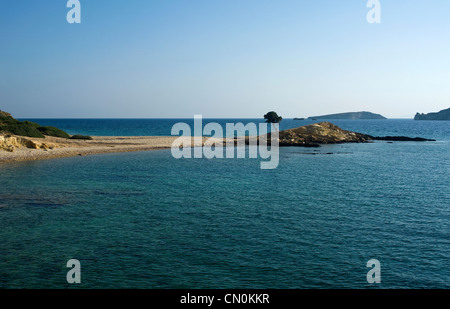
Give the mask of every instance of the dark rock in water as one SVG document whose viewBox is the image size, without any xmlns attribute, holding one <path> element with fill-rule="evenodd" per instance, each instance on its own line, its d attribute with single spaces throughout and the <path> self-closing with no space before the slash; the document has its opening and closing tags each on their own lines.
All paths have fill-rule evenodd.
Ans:
<svg viewBox="0 0 450 309">
<path fill-rule="evenodd" d="M 331 152 L 327 153 L 313 152 L 302 152 L 298 154 L 307 155 L 330 155 L 335 154 Z"/>
<path fill-rule="evenodd" d="M 282 147 L 303 147 L 316 148 L 320 147 L 320 144 L 316 143 L 298 142 L 299 143 L 291 142 L 279 142 L 279 146 Z"/>
<path fill-rule="evenodd" d="M 423 114 L 417 113 L 414 118 L 414 120 L 450 120 L 450 108 L 444 110 L 442 110 L 439 112 L 435 113 Z"/>
<path fill-rule="evenodd" d="M 413 141 L 417 142 L 432 141 L 437 141 L 433 139 L 429 139 L 418 137 L 413 138 L 402 136 L 390 136 L 378 137 L 368 136 L 373 140 L 392 141 Z"/>
</svg>

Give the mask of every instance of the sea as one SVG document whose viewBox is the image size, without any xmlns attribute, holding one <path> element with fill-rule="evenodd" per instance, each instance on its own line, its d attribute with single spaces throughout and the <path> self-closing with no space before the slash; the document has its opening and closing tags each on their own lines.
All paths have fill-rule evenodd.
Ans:
<svg viewBox="0 0 450 309">
<path fill-rule="evenodd" d="M 417 121 L 406 119 L 382 120 L 329 120 L 340 128 L 376 136 L 397 135 L 435 139 L 435 142 L 378 142 L 359 144 L 324 145 L 319 148 L 280 147 L 278 168 L 266 170 L 260 168 L 260 160 L 251 158 L 175 159 L 169 150 L 102 154 L 36 161 L 0 164 L 0 288 L 55 289 L 90 288 L 177 289 L 368 289 L 450 288 L 450 121 Z M 54 126 L 73 134 L 104 136 L 170 136 L 174 123 L 183 122 L 193 125 L 193 119 L 26 119 L 47 126 Z M 67 281 L 71 258 L 80 262 L 81 284 L 71 284 Z M 203 123 L 259 123 L 263 119 L 203 119 Z M 313 123 L 319 121 L 284 119 L 279 126 L 281 130 Z M 379 282 L 370 283 L 374 269 L 371 260 L 379 262 L 376 274 Z"/>
</svg>

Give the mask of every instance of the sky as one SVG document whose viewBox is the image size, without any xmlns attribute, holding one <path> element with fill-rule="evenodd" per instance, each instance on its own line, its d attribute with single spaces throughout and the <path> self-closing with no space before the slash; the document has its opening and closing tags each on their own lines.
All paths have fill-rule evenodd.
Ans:
<svg viewBox="0 0 450 309">
<path fill-rule="evenodd" d="M 302 117 L 352 111 L 368 111 L 381 114 L 389 118 L 413 118 L 416 112 L 426 113 L 450 108 L 450 0 L 381 0 L 381 23 L 367 23 L 367 0 L 113 0 L 81 0 L 81 24 L 69 24 L 65 18 L 69 9 L 66 0 L 0 0 L 0 109 L 11 113 L 18 118 L 190 118 L 198 114 L 206 118 L 259 118 L 272 109 L 285 118 Z"/>
</svg>

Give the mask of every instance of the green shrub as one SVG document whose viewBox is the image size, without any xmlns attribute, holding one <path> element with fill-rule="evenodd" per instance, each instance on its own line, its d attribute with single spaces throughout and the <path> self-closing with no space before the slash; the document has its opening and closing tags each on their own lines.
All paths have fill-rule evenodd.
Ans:
<svg viewBox="0 0 450 309">
<path fill-rule="evenodd" d="M 36 128 L 40 125 L 27 121 L 22 122 L 15 119 L 9 114 L 5 112 L 0 111 L 0 132 L 4 132 L 13 134 L 21 136 L 35 137 L 40 138 L 44 138 L 44 135 Z"/>
<path fill-rule="evenodd" d="M 264 119 L 266 119 L 266 122 L 269 123 L 279 123 L 281 122 L 283 118 L 276 113 L 277 112 L 271 111 L 264 115 Z"/>
<path fill-rule="evenodd" d="M 92 140 L 94 139 L 90 136 L 80 135 L 74 135 L 70 137 L 70 139 L 85 140 Z"/>
<path fill-rule="evenodd" d="M 44 138 L 45 136 L 34 126 L 17 121 L 14 123 L 15 122 L 8 123 L 4 123 L 0 124 L 0 131 L 2 131 L 13 134 L 21 136 Z"/>
<path fill-rule="evenodd" d="M 36 128 L 40 127 L 40 125 L 36 123 L 28 121 L 22 121 L 22 125 L 23 124 L 35 127 Z"/>
<path fill-rule="evenodd" d="M 64 138 L 70 138 L 70 135 L 65 132 L 64 131 L 54 127 L 48 126 L 44 126 L 46 127 L 38 127 L 37 130 L 38 130 L 43 134 L 49 136 Z"/>
<path fill-rule="evenodd" d="M 0 132 L 4 132 L 22 136 L 42 138 L 45 138 L 45 135 L 50 136 L 66 138 L 70 138 L 70 135 L 63 131 L 57 128 L 48 126 L 41 126 L 36 123 L 28 121 L 20 121 L 15 119 L 8 113 L 0 111 Z"/>
</svg>

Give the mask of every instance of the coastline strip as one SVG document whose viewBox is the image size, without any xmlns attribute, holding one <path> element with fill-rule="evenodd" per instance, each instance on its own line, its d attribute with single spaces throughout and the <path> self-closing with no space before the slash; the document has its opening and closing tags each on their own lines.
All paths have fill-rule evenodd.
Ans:
<svg viewBox="0 0 450 309">
<path fill-rule="evenodd" d="M 40 144 L 44 143 L 51 146 L 51 149 L 34 149 L 25 147 L 15 148 L 13 152 L 9 152 L 5 150 L 0 150 L 0 163 L 12 162 L 29 161 L 88 155 L 106 153 L 129 152 L 170 149 L 175 139 L 179 138 L 179 136 L 93 136 L 93 140 L 72 140 L 53 137 L 46 137 L 45 139 L 33 138 L 26 138 Z M 202 145 L 193 145 L 197 147 Z"/>
</svg>

